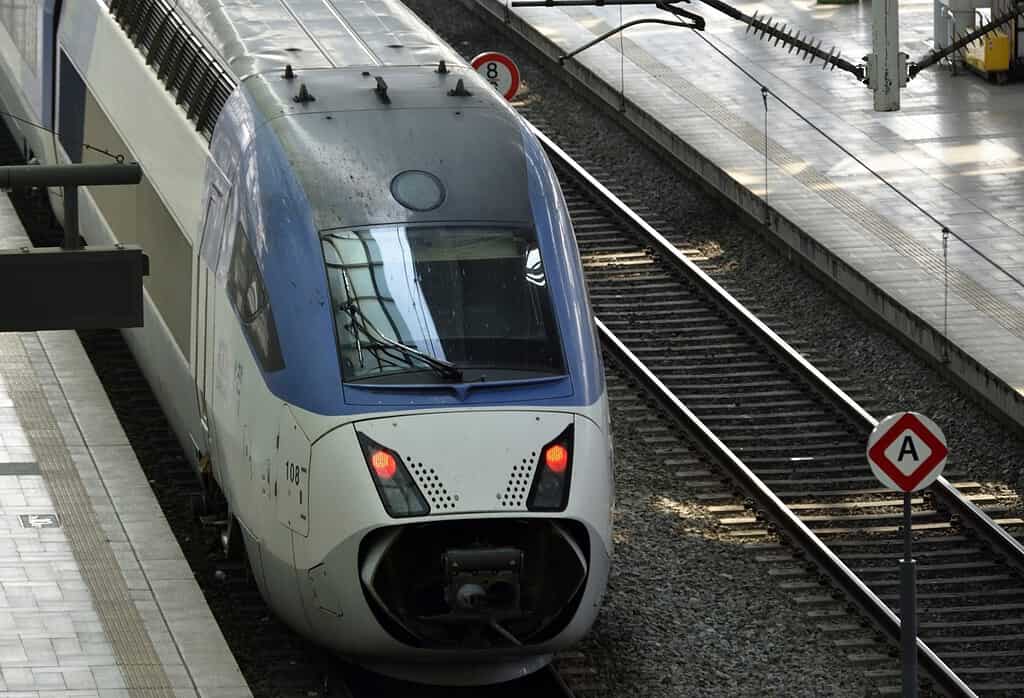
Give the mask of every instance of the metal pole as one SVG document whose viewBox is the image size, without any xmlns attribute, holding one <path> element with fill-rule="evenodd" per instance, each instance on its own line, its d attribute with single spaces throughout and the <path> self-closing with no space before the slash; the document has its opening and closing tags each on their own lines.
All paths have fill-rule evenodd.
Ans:
<svg viewBox="0 0 1024 698">
<path fill-rule="evenodd" d="M 63 249 L 68 250 L 80 250 L 81 248 L 78 221 L 78 186 L 63 186 L 64 237 Z"/>
<path fill-rule="evenodd" d="M 916 579 L 915 562 L 912 557 L 912 534 L 911 501 L 912 493 L 906 492 L 904 496 L 904 555 L 900 563 L 900 572 L 901 592 L 899 604 L 901 627 L 903 698 L 918 698 L 916 611 Z"/>
</svg>

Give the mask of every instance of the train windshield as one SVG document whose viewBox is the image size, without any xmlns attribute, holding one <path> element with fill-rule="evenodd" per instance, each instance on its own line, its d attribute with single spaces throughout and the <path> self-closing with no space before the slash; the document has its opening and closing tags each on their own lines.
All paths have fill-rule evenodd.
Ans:
<svg viewBox="0 0 1024 698">
<path fill-rule="evenodd" d="M 333 304 L 344 381 L 389 384 L 513 380 L 564 375 L 564 364 L 545 272 L 534 230 L 484 226 L 411 226 L 397 225 L 325 233 L 322 242 Z"/>
</svg>

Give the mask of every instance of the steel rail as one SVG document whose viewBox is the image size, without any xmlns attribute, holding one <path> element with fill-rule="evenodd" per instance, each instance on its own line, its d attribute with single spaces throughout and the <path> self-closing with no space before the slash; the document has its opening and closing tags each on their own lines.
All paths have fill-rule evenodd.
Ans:
<svg viewBox="0 0 1024 698">
<path fill-rule="evenodd" d="M 645 385 L 700 444 L 719 462 L 725 465 L 744 492 L 780 530 L 784 531 L 808 555 L 896 645 L 900 640 L 900 620 L 890 608 L 804 523 L 778 497 L 734 452 L 729 449 L 644 363 L 596 317 L 595 322 L 604 344 L 631 373 Z M 919 662 L 926 673 L 948 695 L 976 697 L 975 693 L 918 636 L 917 645 Z"/>
<path fill-rule="evenodd" d="M 803 549 L 880 629 L 897 646 L 900 640 L 900 621 L 898 617 L 796 514 L 663 383 L 598 317 L 594 319 L 605 347 L 638 378 L 708 451 L 727 467 L 744 491 L 779 529 L 783 531 Z M 544 134 L 531 124 L 530 128 L 556 162 L 602 198 L 605 204 L 628 221 L 648 239 L 656 250 L 678 266 L 756 331 L 767 344 L 800 368 L 813 385 L 844 406 L 846 410 L 866 425 L 874 426 L 878 422 L 858 404 L 702 270 Z M 919 660 L 924 671 L 946 694 L 964 696 L 977 695 L 919 636 L 917 642 Z M 962 498 L 948 482 L 941 480 L 938 484 L 949 491 L 962 518 L 981 522 L 978 526 L 988 525 L 1019 548 L 1019 544 L 976 506 Z"/>
<path fill-rule="evenodd" d="M 575 698 L 575 694 L 569 685 L 552 662 L 547 665 L 542 671 L 547 672 L 549 678 L 555 689 L 562 698 Z"/>
<path fill-rule="evenodd" d="M 839 403 L 851 417 L 869 430 L 880 422 L 752 313 L 680 251 L 677 247 L 634 212 L 623 202 L 593 177 L 548 137 L 531 124 L 530 128 L 547 150 L 558 162 L 586 185 L 596 191 L 614 211 L 624 217 L 649 240 L 657 251 L 702 285 L 759 334 L 762 340 L 803 372 L 806 378 L 829 398 Z M 950 512 L 956 514 L 998 552 L 1012 566 L 1024 574 L 1024 546 L 976 505 L 964 498 L 946 478 L 940 476 L 928 489 Z"/>
</svg>

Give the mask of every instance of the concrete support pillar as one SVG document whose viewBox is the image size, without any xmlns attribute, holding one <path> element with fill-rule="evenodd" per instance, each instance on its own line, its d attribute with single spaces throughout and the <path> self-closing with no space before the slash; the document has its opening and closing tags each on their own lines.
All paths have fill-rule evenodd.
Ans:
<svg viewBox="0 0 1024 698">
<path fill-rule="evenodd" d="M 933 48 L 936 52 L 949 46 L 949 22 L 946 12 L 946 4 L 941 0 L 933 0 Z"/>
<path fill-rule="evenodd" d="M 975 9 L 979 4 L 983 5 L 983 3 L 979 3 L 974 0 L 948 0 L 947 4 L 952 12 L 955 19 L 956 29 L 957 33 L 963 33 L 971 29 L 975 28 Z"/>
<path fill-rule="evenodd" d="M 872 0 L 873 42 L 873 54 L 869 63 L 870 67 L 869 83 L 874 92 L 874 111 L 896 111 L 900 109 L 900 87 L 903 81 L 900 76 L 901 63 L 899 49 L 899 23 L 898 0 Z"/>
</svg>

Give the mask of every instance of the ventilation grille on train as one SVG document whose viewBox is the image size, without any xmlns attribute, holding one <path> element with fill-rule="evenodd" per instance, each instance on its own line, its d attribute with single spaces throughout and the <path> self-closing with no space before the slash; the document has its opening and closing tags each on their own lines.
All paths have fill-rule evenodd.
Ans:
<svg viewBox="0 0 1024 698">
<path fill-rule="evenodd" d="M 111 0 L 110 12 L 146 59 L 147 64 L 155 70 L 159 78 L 199 131 L 209 142 L 222 109 L 235 88 L 235 81 L 193 33 L 189 25 L 178 16 L 168 0 Z"/>
<path fill-rule="evenodd" d="M 521 463 L 513 466 L 508 478 L 505 491 L 501 493 L 500 504 L 503 508 L 521 509 L 525 507 L 525 502 L 529 489 L 535 467 L 536 452 L 531 452 L 530 458 L 523 458 Z"/>
<path fill-rule="evenodd" d="M 432 513 L 452 513 L 457 507 L 459 496 L 449 492 L 434 468 L 425 465 L 421 462 L 413 462 L 409 459 L 408 465 L 423 495 L 429 500 Z"/>
</svg>

